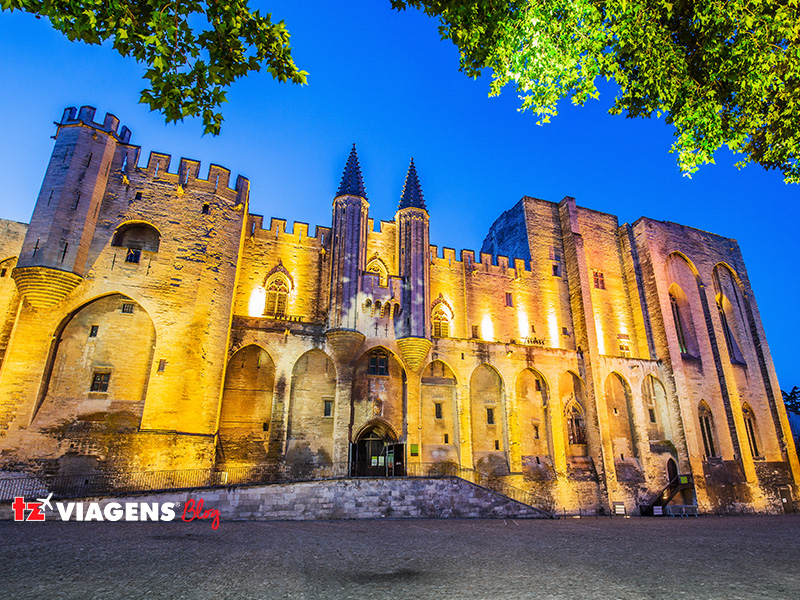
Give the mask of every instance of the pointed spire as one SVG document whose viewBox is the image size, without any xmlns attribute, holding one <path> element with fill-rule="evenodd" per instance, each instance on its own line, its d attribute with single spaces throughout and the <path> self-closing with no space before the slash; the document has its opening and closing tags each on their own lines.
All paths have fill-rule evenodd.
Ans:
<svg viewBox="0 0 800 600">
<path fill-rule="evenodd" d="M 426 210 L 423 196 L 419 182 L 413 158 L 412 157 L 406 178 L 400 202 L 399 209 L 411 207 L 420 208 Z"/>
<path fill-rule="evenodd" d="M 347 161 L 337 195 L 337 196 L 348 195 L 358 196 L 367 199 L 367 197 L 363 181 L 355 145 L 354 143 Z"/>
</svg>

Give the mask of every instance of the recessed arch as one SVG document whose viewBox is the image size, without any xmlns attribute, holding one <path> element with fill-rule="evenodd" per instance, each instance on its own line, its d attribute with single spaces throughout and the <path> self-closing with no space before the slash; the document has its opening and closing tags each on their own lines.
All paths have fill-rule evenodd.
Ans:
<svg viewBox="0 0 800 600">
<path fill-rule="evenodd" d="M 423 462 L 458 462 L 459 452 L 458 443 L 459 425 L 456 401 L 457 389 L 457 379 L 453 370 L 444 360 L 436 359 L 427 364 L 422 370 L 420 379 L 421 387 L 420 401 L 421 413 L 421 456 Z"/>
<path fill-rule="evenodd" d="M 326 353 L 319 349 L 311 349 L 298 357 L 293 366 L 288 411 L 286 462 L 296 473 L 306 473 L 318 467 L 330 465 L 333 460 L 333 444 L 334 422 L 341 410 L 348 410 L 338 405 L 336 387 L 337 373 L 334 361 Z"/>
<path fill-rule="evenodd" d="M 550 461 L 550 441 L 552 437 L 549 425 L 549 387 L 545 378 L 538 370 L 529 367 L 524 369 L 517 375 L 515 383 L 515 395 L 516 410 L 519 416 L 519 439 L 523 463 L 533 467 Z"/>
<path fill-rule="evenodd" d="M 115 231 L 112 240 L 111 245 L 115 247 L 123 247 L 131 250 L 135 250 L 151 252 L 158 252 L 160 244 L 161 233 L 155 226 L 146 221 L 133 220 L 135 221 L 127 221 L 119 225 Z"/>
<path fill-rule="evenodd" d="M 653 374 L 648 374 L 642 381 L 642 397 L 646 414 L 647 430 L 650 441 L 672 441 L 672 427 L 671 420 L 665 387 L 661 381 Z"/>
<path fill-rule="evenodd" d="M 388 270 L 384 262 L 379 257 L 373 257 L 367 264 L 365 270 L 367 272 L 373 272 L 379 274 L 379 285 L 383 287 L 388 287 Z"/>
<path fill-rule="evenodd" d="M 566 456 L 572 460 L 572 466 L 578 468 L 588 466 L 589 446 L 585 398 L 585 386 L 581 377 L 569 369 L 560 375 L 558 390 L 559 399 L 562 410 L 561 418 Z"/>
<path fill-rule="evenodd" d="M 716 432 L 713 413 L 709 405 L 705 400 L 701 400 L 698 406 L 698 419 L 700 428 L 700 432 L 705 459 L 720 457 L 719 443 Z"/>
<path fill-rule="evenodd" d="M 68 313 L 55 330 L 41 388 L 41 393 L 32 418 L 37 427 L 48 427 L 59 421 L 64 422 L 103 418 L 112 413 L 117 414 L 116 421 L 124 417 L 131 426 L 138 427 L 142 416 L 148 384 L 150 379 L 156 340 L 155 324 L 145 307 L 129 296 L 119 293 L 108 293 L 84 302 Z"/>
<path fill-rule="evenodd" d="M 630 386 L 625 377 L 615 371 L 607 376 L 604 387 L 608 416 L 609 429 L 612 441 L 614 460 L 624 462 L 638 456 L 638 451 L 632 403 L 632 394 Z"/>
<path fill-rule="evenodd" d="M 477 470 L 496 472 L 502 462 L 508 471 L 506 452 L 506 426 L 504 392 L 504 383 L 501 375 L 493 366 L 484 363 L 475 368 L 470 379 L 470 398 L 473 456 Z"/>
<path fill-rule="evenodd" d="M 750 405 L 745 402 L 742 407 L 742 412 L 746 435 L 751 454 L 755 458 L 759 458 L 763 456 L 761 441 L 759 435 L 755 413 Z"/>
<path fill-rule="evenodd" d="M 271 423 L 272 405 L 275 376 L 275 367 L 273 359 L 264 348 L 256 344 L 249 344 L 238 349 L 230 358 L 226 369 L 220 413 L 219 434 L 225 438 L 246 437 L 254 434 L 261 439 L 268 439 Z"/>
</svg>

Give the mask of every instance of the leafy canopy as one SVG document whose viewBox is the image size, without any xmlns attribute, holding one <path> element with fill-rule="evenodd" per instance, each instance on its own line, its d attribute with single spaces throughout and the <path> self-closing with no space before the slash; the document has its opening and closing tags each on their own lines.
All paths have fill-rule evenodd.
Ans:
<svg viewBox="0 0 800 600">
<path fill-rule="evenodd" d="M 796 414 L 800 414 L 800 388 L 794 386 L 791 391 L 792 392 L 781 391 L 785 406 L 787 410 Z"/>
<path fill-rule="evenodd" d="M 783 172 L 785 182 L 800 183 L 798 155 L 800 144 L 800 0 L 391 0 L 394 9 L 416 8 L 440 19 L 440 34 L 461 49 L 461 70 L 476 78 L 485 67 L 492 70 L 491 96 L 499 93 L 506 84 L 513 84 L 521 96 L 522 110 L 534 111 L 542 124 L 557 114 L 557 102 L 566 97 L 579 106 L 598 96 L 597 77 L 613 79 L 621 89 L 610 112 L 628 117 L 661 117 L 674 126 L 676 139 L 670 152 L 677 153 L 679 166 L 687 176 L 706 163 L 713 163 L 714 152 L 724 145 L 745 156 L 736 167 L 752 162 Z"/>
<path fill-rule="evenodd" d="M 305 83 L 307 73 L 298 69 L 292 59 L 288 32 L 283 22 L 273 23 L 269 14 L 262 16 L 258 10 L 251 12 L 246 0 L 0 0 L 2 10 L 20 10 L 48 18 L 53 27 L 72 40 L 96 45 L 108 40 L 122 56 L 130 56 L 148 66 L 144 77 L 149 86 L 142 91 L 140 101 L 163 113 L 169 123 L 190 116 L 202 116 L 205 132 L 218 135 L 223 118 L 218 108 L 226 99 L 224 90 L 237 79 L 263 67 L 276 79 L 282 82 Z"/>
</svg>

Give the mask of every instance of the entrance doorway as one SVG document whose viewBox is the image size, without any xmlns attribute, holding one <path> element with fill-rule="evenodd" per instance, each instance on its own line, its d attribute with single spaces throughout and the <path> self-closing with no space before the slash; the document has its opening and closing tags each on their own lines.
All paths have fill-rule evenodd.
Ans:
<svg viewBox="0 0 800 600">
<path fill-rule="evenodd" d="M 356 442 L 351 444 L 350 452 L 351 476 L 368 477 L 380 477 L 401 476 L 405 474 L 404 463 L 404 444 L 397 443 L 390 429 L 384 425 L 380 424 L 365 429 L 359 436 Z"/>
</svg>

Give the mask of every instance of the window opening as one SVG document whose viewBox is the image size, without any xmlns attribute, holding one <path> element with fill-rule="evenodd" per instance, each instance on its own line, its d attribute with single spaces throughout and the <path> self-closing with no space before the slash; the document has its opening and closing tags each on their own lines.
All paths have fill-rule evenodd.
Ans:
<svg viewBox="0 0 800 600">
<path fill-rule="evenodd" d="M 487 414 L 486 413 L 487 421 L 487 425 L 494 425 L 495 423 L 495 417 L 494 408 L 488 407 L 486 408 Z"/>
<path fill-rule="evenodd" d="M 166 359 L 160 359 L 158 364 L 158 368 L 157 371 L 160 372 L 164 372 L 166 367 L 167 361 Z"/>
<path fill-rule="evenodd" d="M 580 408 L 574 403 L 568 408 L 567 416 L 568 434 L 569 444 L 573 445 L 586 444 L 586 433 L 584 416 Z"/>
<path fill-rule="evenodd" d="M 434 404 L 435 412 L 435 419 L 443 419 L 443 414 L 442 403 L 438 402 Z"/>
<path fill-rule="evenodd" d="M 107 392 L 110 380 L 110 373 L 106 372 L 95 372 L 93 375 L 91 387 L 90 391 L 95 392 Z"/>
<path fill-rule="evenodd" d="M 506 291 L 505 296 L 505 306 L 508 307 L 513 307 L 513 298 L 512 293 Z"/>
<path fill-rule="evenodd" d="M 376 375 L 385 376 L 389 375 L 388 366 L 388 355 L 385 351 L 377 350 L 370 354 L 369 360 L 368 371 L 368 375 Z"/>
<path fill-rule="evenodd" d="M 717 456 L 713 431 L 713 416 L 710 409 L 707 405 L 703 404 L 700 409 L 700 413 L 699 418 L 700 422 L 700 426 L 706 457 L 711 458 Z"/>
<path fill-rule="evenodd" d="M 323 417 L 331 417 L 333 414 L 333 401 L 328 399 L 323 401 Z"/>
<path fill-rule="evenodd" d="M 202 214 L 209 214 L 210 210 L 210 206 L 208 203 L 204 203 L 202 209 Z"/>
<path fill-rule="evenodd" d="M 594 283 L 594 288 L 604 290 L 605 288 L 604 277 L 604 273 L 600 271 L 593 271 Z"/>
<path fill-rule="evenodd" d="M 140 261 L 141 253 L 141 249 L 128 248 L 127 251 L 125 261 L 127 263 L 131 263 L 138 264 Z"/>
<path fill-rule="evenodd" d="M 443 443 L 445 444 L 449 444 L 449 434 L 447 433 L 445 433 L 443 437 Z"/>
<path fill-rule="evenodd" d="M 271 281 L 267 290 L 266 315 L 276 317 L 283 317 L 286 313 L 289 289 L 288 284 L 285 279 L 281 277 L 277 277 Z"/>
<path fill-rule="evenodd" d="M 680 351 L 683 354 L 688 354 L 688 350 L 686 342 L 686 338 L 681 317 L 680 310 L 677 300 L 673 294 L 669 294 L 670 301 L 675 329 L 677 334 Z"/>
<path fill-rule="evenodd" d="M 134 312 L 134 304 L 128 303 L 124 303 L 122 306 L 121 312 L 124 314 L 133 314 Z"/>
<path fill-rule="evenodd" d="M 99 327 L 98 325 L 91 325 L 90 330 L 89 337 L 92 338 L 97 337 L 98 333 Z"/>
</svg>

